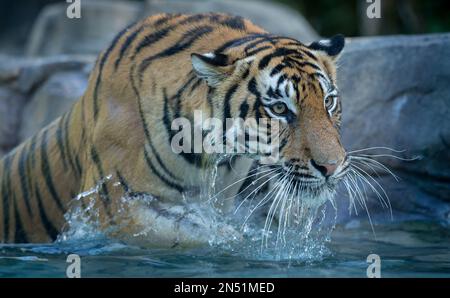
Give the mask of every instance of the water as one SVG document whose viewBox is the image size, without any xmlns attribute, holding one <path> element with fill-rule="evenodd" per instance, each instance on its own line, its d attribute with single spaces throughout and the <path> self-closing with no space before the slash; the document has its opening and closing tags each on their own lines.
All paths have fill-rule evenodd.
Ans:
<svg viewBox="0 0 450 298">
<path fill-rule="evenodd" d="M 296 259 L 278 260 L 260 257 L 256 254 L 252 257 L 237 251 L 215 247 L 185 250 L 145 249 L 129 246 L 104 239 L 98 239 L 90 241 L 77 241 L 43 245 L 1 245 L 0 250 L 0 277 L 65 277 L 67 254 L 76 253 L 81 256 L 81 277 L 366 277 L 366 257 L 373 252 L 381 257 L 381 277 L 450 277 L 450 231 L 436 223 L 418 221 L 375 226 L 376 240 L 370 226 L 363 223 L 358 226 L 336 227 L 326 245 L 328 252 L 315 259 Z"/>
</svg>

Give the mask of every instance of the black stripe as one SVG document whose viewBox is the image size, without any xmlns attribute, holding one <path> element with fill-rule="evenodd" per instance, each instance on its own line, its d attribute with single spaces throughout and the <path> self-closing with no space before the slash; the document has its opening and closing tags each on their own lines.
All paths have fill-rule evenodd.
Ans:
<svg viewBox="0 0 450 298">
<path fill-rule="evenodd" d="M 179 192 L 182 193 L 184 189 L 183 188 L 182 186 L 176 183 L 170 181 L 163 176 L 159 172 L 153 164 L 151 160 L 150 159 L 148 152 L 144 148 L 144 153 L 146 162 L 152 171 L 152 173 L 156 175 L 160 180 L 168 186 L 175 189 Z"/>
<path fill-rule="evenodd" d="M 122 36 L 128 29 L 134 25 L 133 23 L 132 25 L 128 26 L 117 34 L 112 41 L 107 49 L 103 54 L 99 62 L 99 66 L 98 67 L 99 69 L 94 89 L 93 98 L 93 99 L 94 122 L 97 119 L 99 110 L 98 96 L 98 92 L 101 81 L 102 74 L 104 65 L 107 59 L 117 43 Z"/>
<path fill-rule="evenodd" d="M 262 58 L 259 63 L 258 67 L 260 70 L 264 69 L 268 65 L 271 60 L 277 57 L 287 56 L 293 54 L 298 54 L 298 51 L 296 50 L 284 48 L 279 48 L 274 51 L 274 52 L 267 55 Z"/>
<path fill-rule="evenodd" d="M 82 167 L 79 159 L 78 156 L 75 156 L 75 163 L 77 171 L 78 176 L 81 177 L 82 173 Z"/>
<path fill-rule="evenodd" d="M 321 70 L 320 67 L 310 62 L 304 61 L 298 61 L 293 59 L 289 59 L 290 62 L 295 64 L 296 66 L 300 68 L 305 68 L 303 67 L 308 66 L 314 69 L 319 71 Z"/>
<path fill-rule="evenodd" d="M 103 180 L 105 177 L 101 161 L 97 151 L 93 145 L 91 148 L 90 154 L 91 152 L 91 158 L 96 166 L 97 170 L 99 174 L 100 178 L 99 180 Z M 100 196 L 101 194 L 102 201 L 107 204 L 111 203 L 110 202 L 109 192 L 105 182 L 102 182 Z"/>
<path fill-rule="evenodd" d="M 231 40 L 228 41 L 223 44 L 215 50 L 214 49 L 214 53 L 220 53 L 228 49 L 240 46 L 250 41 L 252 41 L 258 38 L 264 37 L 268 38 L 272 35 L 265 33 L 254 33 L 248 35 Z"/>
<path fill-rule="evenodd" d="M 129 193 L 131 190 L 130 186 L 129 185 L 125 179 L 119 171 L 116 171 L 116 174 L 123 189 L 125 193 Z"/>
<path fill-rule="evenodd" d="M 287 66 L 281 63 L 279 64 L 273 68 L 270 74 L 270 76 L 274 76 L 282 71 L 282 70 Z"/>
<path fill-rule="evenodd" d="M 196 89 L 200 86 L 203 81 L 201 78 L 197 78 L 197 80 L 192 85 L 190 89 L 189 95 L 191 95 L 195 90 Z"/>
<path fill-rule="evenodd" d="M 134 78 L 132 74 L 133 74 L 134 70 L 134 65 L 130 71 L 130 72 L 129 76 L 134 93 L 135 93 L 138 104 L 139 113 L 143 127 L 145 136 L 148 143 L 159 164 L 168 175 L 172 178 L 176 180 L 180 180 L 166 168 L 159 155 L 157 154 L 152 142 L 151 138 L 146 119 L 145 119 L 142 108 L 142 103 L 140 94 L 135 84 Z"/>
<path fill-rule="evenodd" d="M 29 179 L 28 181 L 26 180 L 30 178 L 31 173 L 27 173 L 26 168 L 27 158 L 27 154 L 26 149 L 27 148 L 23 147 L 20 154 L 18 164 L 18 169 L 19 175 L 20 185 L 22 192 L 24 201 L 29 215 L 30 215 L 31 217 L 32 213 L 30 202 L 30 196 L 29 189 L 27 183 L 27 181 L 29 185 Z"/>
<path fill-rule="evenodd" d="M 64 134 L 63 132 L 64 140 L 64 146 L 66 150 L 66 156 L 68 157 L 69 163 L 75 175 L 78 171 L 77 166 L 76 167 L 74 160 L 73 162 L 73 157 L 71 152 L 70 139 L 70 134 L 69 136 L 70 130 L 69 123 L 71 119 L 71 118 L 73 110 L 72 108 L 65 116 L 64 114 Z M 59 120 L 62 121 L 62 120 L 63 119 Z"/>
<path fill-rule="evenodd" d="M 189 75 L 189 79 L 180 87 L 175 95 L 170 99 L 168 97 L 166 93 L 166 89 L 163 89 L 164 103 L 165 103 L 163 121 L 166 127 L 169 136 L 168 140 L 170 145 L 171 141 L 176 132 L 171 129 L 171 121 L 169 118 L 169 108 L 168 104 L 169 100 L 175 100 L 175 105 L 173 109 L 173 118 L 176 119 L 181 117 L 181 102 L 183 94 L 189 86 L 196 78 L 195 74 L 192 71 Z M 191 164 L 195 165 L 197 167 L 201 167 L 202 158 L 201 154 L 181 152 L 180 154 L 185 160 Z"/>
<path fill-rule="evenodd" d="M 264 46 L 259 48 L 258 48 L 254 50 L 250 51 L 245 54 L 248 56 L 252 56 L 257 54 L 258 53 L 267 49 L 271 49 L 273 47 L 271 46 Z"/>
<path fill-rule="evenodd" d="M 134 50 L 133 59 L 143 48 L 148 47 L 157 42 L 163 38 L 167 36 L 167 34 L 175 27 L 174 25 L 159 30 L 151 33 L 151 34 L 144 37 L 139 43 Z"/>
<path fill-rule="evenodd" d="M 248 88 L 249 92 L 250 92 L 257 97 L 258 100 L 261 96 L 260 92 L 258 91 L 257 86 L 256 79 L 253 77 L 249 82 L 248 84 Z"/>
<path fill-rule="evenodd" d="M 40 217 L 42 221 L 42 223 L 46 231 L 46 232 L 53 242 L 54 241 L 55 241 L 59 232 L 59 231 L 48 218 L 44 208 L 43 205 L 41 194 L 37 184 L 35 186 L 35 195 L 37 200 Z"/>
<path fill-rule="evenodd" d="M 250 64 L 246 69 L 242 76 L 242 80 L 246 80 L 248 77 L 250 73 Z"/>
<path fill-rule="evenodd" d="M 212 32 L 213 28 L 210 26 L 202 26 L 204 27 L 199 27 L 194 30 L 191 30 L 187 32 L 172 46 L 156 54 L 146 58 L 142 62 L 139 67 L 139 72 L 142 76 L 142 74 L 152 62 L 158 59 L 171 56 L 176 54 L 187 49 L 196 41 L 208 33 Z"/>
<path fill-rule="evenodd" d="M 224 102 L 223 109 L 224 113 L 223 118 L 223 140 L 225 144 L 226 138 L 226 134 L 228 127 L 226 127 L 226 119 L 231 118 L 231 109 L 230 104 L 231 98 L 237 90 L 239 86 L 238 83 L 236 83 L 230 87 L 227 91 L 224 98 Z"/>
<path fill-rule="evenodd" d="M 153 24 L 155 26 L 159 26 L 164 24 L 170 20 L 180 16 L 182 14 L 176 13 L 178 14 L 165 14 L 165 16 L 160 18 L 161 19 L 156 20 Z"/>
<path fill-rule="evenodd" d="M 59 121 L 56 133 L 56 137 L 57 145 L 59 149 L 61 157 L 61 159 L 63 163 L 64 170 L 67 170 L 67 163 L 66 159 L 65 150 L 63 142 L 63 123 L 62 119 L 64 119 L 64 115 Z"/>
<path fill-rule="evenodd" d="M 318 62 L 318 60 L 316 56 L 314 54 L 307 50 L 303 48 L 302 47 L 301 52 L 305 54 L 310 58 L 316 62 Z"/>
<path fill-rule="evenodd" d="M 35 161 L 35 155 L 36 143 L 38 134 L 35 134 L 31 139 L 30 144 L 29 155 L 31 162 L 31 166 L 34 168 L 36 162 Z"/>
<path fill-rule="evenodd" d="M 170 25 L 164 28 L 158 29 L 157 31 L 153 32 L 149 35 L 144 37 L 142 41 L 137 46 L 133 55 L 133 58 L 144 48 L 149 46 L 155 43 L 165 37 L 173 30 L 183 25 L 188 24 L 195 22 L 200 21 L 206 18 L 209 15 L 203 14 L 196 14 L 191 16 L 190 16 L 183 20 L 175 24 Z"/>
<path fill-rule="evenodd" d="M 122 44 L 119 54 L 114 64 L 115 70 L 116 71 L 125 53 L 131 44 L 136 38 L 139 33 L 143 31 L 143 29 L 147 27 L 147 25 L 143 24 L 145 25 L 142 25 L 136 30 L 129 35 Z"/>
<path fill-rule="evenodd" d="M 100 157 L 97 151 L 93 145 L 91 148 L 90 154 L 91 152 L 91 158 L 96 166 L 97 170 L 98 173 L 100 177 L 96 181 L 101 180 L 101 189 L 99 193 L 100 197 L 101 200 L 105 209 L 105 211 L 109 219 L 111 224 L 115 224 L 115 222 L 111 213 L 110 206 L 111 200 L 108 189 L 106 183 L 108 182 L 103 180 L 105 177 L 104 172 L 100 158 Z"/>
<path fill-rule="evenodd" d="M 28 238 L 22 224 L 19 212 L 18 211 L 15 194 L 13 196 L 14 213 L 15 217 L 15 228 L 14 239 L 14 243 L 29 243 Z"/>
<path fill-rule="evenodd" d="M 247 102 L 247 99 L 245 100 L 241 103 L 239 110 L 240 108 L 239 118 L 243 119 L 244 119 L 244 121 L 247 116 L 249 108 L 249 106 Z"/>
<path fill-rule="evenodd" d="M 48 131 L 44 130 L 42 138 L 41 151 L 41 171 L 44 177 L 45 182 L 48 190 L 60 211 L 64 214 L 65 210 L 56 190 L 53 181 L 50 166 L 47 153 L 47 135 Z"/>
<path fill-rule="evenodd" d="M 226 18 L 226 19 L 220 22 L 220 24 L 224 25 L 230 28 L 240 30 L 246 30 L 245 21 L 242 17 L 237 16 L 233 16 L 233 17 Z"/>
</svg>

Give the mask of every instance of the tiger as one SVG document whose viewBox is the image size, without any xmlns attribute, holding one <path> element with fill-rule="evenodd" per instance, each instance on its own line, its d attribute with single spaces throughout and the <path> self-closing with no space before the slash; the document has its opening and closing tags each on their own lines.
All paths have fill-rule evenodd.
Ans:
<svg viewBox="0 0 450 298">
<path fill-rule="evenodd" d="M 94 189 L 95 200 L 85 212 L 96 212 L 100 229 L 112 237 L 125 241 L 142 241 L 150 246 L 167 247 L 198 245 L 207 242 L 211 233 L 235 233 L 232 227 L 224 226 L 212 232 L 183 203 L 184 194 L 196 195 L 204 184 L 217 158 L 207 153 L 175 153 L 171 145 L 173 120 L 182 117 L 192 121 L 194 111 L 200 111 L 205 117 L 277 120 L 280 126 L 279 145 L 279 158 L 267 167 L 276 169 L 281 177 L 290 179 L 292 187 L 285 191 L 302 191 L 309 200 L 322 203 L 321 193 L 333 190 L 348 167 L 347 153 L 340 141 L 341 104 L 336 75 L 337 61 L 345 45 L 345 38 L 340 34 L 307 45 L 293 38 L 271 34 L 245 18 L 219 13 L 199 14 L 157 14 L 132 24 L 117 34 L 108 47 L 100 53 L 90 75 L 86 91 L 71 109 L 3 157 L 0 164 L 0 242 L 5 243 L 41 243 L 54 242 L 67 225 L 67 213 L 72 204 L 88 205 L 83 199 L 85 191 Z M 239 162 L 239 155 L 233 169 L 250 170 L 263 154 L 241 154 L 251 162 Z M 121 200 L 126 194 L 129 198 L 150 195 L 152 200 L 136 200 L 123 211 Z M 233 177 L 230 167 L 232 156 L 225 156 L 218 166 Z M 236 185 L 238 190 L 254 178 Z"/>
</svg>

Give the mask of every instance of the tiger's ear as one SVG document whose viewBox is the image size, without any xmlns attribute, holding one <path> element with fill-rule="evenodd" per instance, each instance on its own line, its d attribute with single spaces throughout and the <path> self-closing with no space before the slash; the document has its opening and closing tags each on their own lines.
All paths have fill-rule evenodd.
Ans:
<svg viewBox="0 0 450 298">
<path fill-rule="evenodd" d="M 233 64 L 230 65 L 229 59 L 227 55 L 218 53 L 214 53 L 210 53 L 202 54 L 197 54 L 195 53 L 191 54 L 191 59 L 192 65 L 198 77 L 206 80 L 209 86 L 213 87 L 217 87 L 227 76 L 231 74 L 234 68 Z"/>
<path fill-rule="evenodd" d="M 339 57 L 339 56 L 343 49 L 345 44 L 345 39 L 343 35 L 339 34 L 334 36 L 329 39 L 326 39 L 318 41 L 312 43 L 308 46 L 309 48 L 318 52 L 321 54 L 325 54 L 326 55 L 334 61 L 336 61 Z"/>
</svg>

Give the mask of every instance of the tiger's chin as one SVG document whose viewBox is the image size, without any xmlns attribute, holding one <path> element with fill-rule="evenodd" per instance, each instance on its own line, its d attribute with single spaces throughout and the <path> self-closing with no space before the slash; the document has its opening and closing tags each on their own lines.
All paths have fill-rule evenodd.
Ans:
<svg viewBox="0 0 450 298">
<path fill-rule="evenodd" d="M 328 201 L 332 200 L 335 195 L 336 191 L 336 187 L 339 181 L 332 179 L 319 179 L 316 181 L 307 181 L 299 179 L 294 179 L 289 187 L 291 188 L 290 195 L 297 199 L 304 205 L 308 207 L 318 207 L 324 204 Z"/>
</svg>

